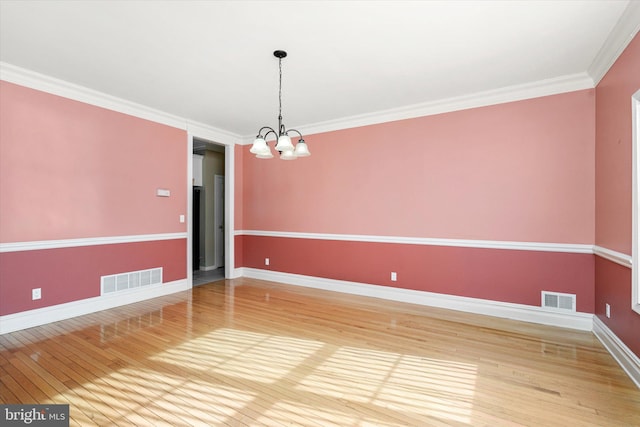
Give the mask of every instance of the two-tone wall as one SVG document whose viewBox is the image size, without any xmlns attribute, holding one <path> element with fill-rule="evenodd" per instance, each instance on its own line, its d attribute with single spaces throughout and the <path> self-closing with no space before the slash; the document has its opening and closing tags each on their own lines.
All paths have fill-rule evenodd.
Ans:
<svg viewBox="0 0 640 427">
<path fill-rule="evenodd" d="M 247 146 L 233 146 L 235 267 L 286 273 L 345 283 L 373 284 L 383 287 L 537 307 L 543 290 L 577 295 L 577 311 L 595 315 L 638 356 L 640 349 L 637 334 L 640 316 L 631 309 L 631 268 L 592 254 L 592 246 L 627 256 L 631 253 L 631 148 L 630 95 L 640 87 L 640 39 L 636 37 L 596 88 L 514 102 L 306 136 L 313 156 L 293 162 L 255 160 Z M 187 226 L 177 218 L 187 214 L 188 136 L 185 130 L 1 81 L 0 130 L 0 315 L 4 320 L 18 314 L 99 297 L 101 276 L 162 266 L 165 284 L 187 284 Z M 42 300 L 31 300 L 33 288 L 42 289 Z M 156 196 L 158 188 L 171 190 L 169 198 Z M 604 304 L 612 306 L 612 318 L 604 317 Z"/>
<path fill-rule="evenodd" d="M 253 272 L 277 273 L 264 276 L 326 279 L 350 292 L 352 282 L 393 288 L 539 307 L 541 290 L 577 295 L 576 311 L 595 314 L 613 338 L 635 354 L 623 355 L 637 379 L 638 372 L 640 316 L 631 309 L 631 95 L 640 88 L 640 37 L 635 37 L 596 88 L 448 113 L 305 136 L 313 156 L 291 162 L 259 160 L 249 153 L 247 145 L 236 155 L 238 171 L 236 198 L 236 265 Z M 611 305 L 612 317 L 605 317 L 605 304 Z M 603 339 L 603 329 L 595 324 L 599 338 Z M 391 281 L 391 272 L 397 273 L 397 281 Z"/>
<path fill-rule="evenodd" d="M 631 277 L 632 229 L 632 131 L 631 96 L 640 89 L 640 37 L 636 36 L 597 86 L 596 93 L 596 225 L 595 242 L 597 246 L 620 253 L 627 256 L 628 263 L 623 255 L 618 263 L 598 256 L 595 266 L 595 313 L 598 319 L 608 326 L 636 355 L 640 357 L 640 315 L 631 309 L 632 286 Z M 611 306 L 611 317 L 607 318 L 605 314 L 606 303 Z"/>
<path fill-rule="evenodd" d="M 308 136 L 312 156 L 292 162 L 258 160 L 245 149 L 242 158 L 244 205 L 235 247 L 242 248 L 242 266 L 319 277 L 535 306 L 539 306 L 543 290 L 577 295 L 577 311 L 594 313 L 594 261 L 590 246 L 594 240 L 595 128 L 595 90 L 580 91 Z M 397 272 L 397 281 L 391 281 L 391 272 Z"/>
<path fill-rule="evenodd" d="M 183 130 L 2 81 L 0 85 L 0 312 L 5 324 L 10 315 L 93 298 L 101 295 L 100 276 L 162 267 L 164 284 L 186 283 L 187 236 L 186 225 L 178 220 L 187 213 L 187 133 Z M 157 189 L 170 189 L 170 197 L 157 197 Z M 41 288 L 42 299 L 32 301 L 32 291 Z"/>
</svg>

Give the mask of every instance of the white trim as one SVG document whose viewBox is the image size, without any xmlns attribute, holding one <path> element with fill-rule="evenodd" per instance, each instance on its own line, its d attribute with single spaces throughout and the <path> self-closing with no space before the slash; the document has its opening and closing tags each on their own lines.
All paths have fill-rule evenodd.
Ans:
<svg viewBox="0 0 640 427">
<path fill-rule="evenodd" d="M 149 234 L 143 235 L 115 236 L 71 239 L 36 241 L 4 243 L 0 243 L 0 253 L 11 252 L 50 249 L 56 249 L 72 247 L 93 246 L 111 244 L 129 243 L 153 241 L 181 239 L 186 239 L 188 234 L 184 232 L 176 233 Z"/>
<path fill-rule="evenodd" d="M 150 299 L 190 289 L 190 285 L 186 279 L 176 281 L 118 292 L 114 294 L 89 298 L 77 301 L 11 314 L 0 317 L 0 334 L 8 333 L 75 317 Z"/>
<path fill-rule="evenodd" d="M 234 146 L 226 146 L 225 151 L 225 238 L 225 278 L 234 278 L 233 273 L 235 270 L 235 241 L 234 237 L 235 221 L 235 157 L 235 150 Z"/>
<path fill-rule="evenodd" d="M 607 350 L 629 376 L 636 386 L 640 388 L 640 360 L 598 317 L 594 315 L 593 324 L 593 332 Z"/>
<path fill-rule="evenodd" d="M 601 257 L 626 267 L 631 268 L 632 266 L 632 257 L 626 254 L 609 249 L 596 245 L 592 247 L 594 254 Z"/>
<path fill-rule="evenodd" d="M 520 250 L 554 252 L 593 254 L 593 245 L 584 244 L 550 243 L 480 240 L 427 238 L 392 236 L 359 235 L 291 232 L 251 230 L 237 230 L 234 235 L 240 235 L 293 238 L 327 240 L 352 241 L 380 243 L 390 243 L 424 245 L 482 248 L 495 249 Z"/>
<path fill-rule="evenodd" d="M 640 2 L 636 1 L 630 1 L 625 10 L 604 43 L 589 67 L 588 72 L 596 85 L 598 84 L 631 41 L 640 29 Z"/>
<path fill-rule="evenodd" d="M 561 312 L 540 307 L 473 298 L 449 295 L 406 289 L 338 280 L 243 267 L 240 272 L 245 277 L 276 282 L 305 287 L 402 302 L 461 311 L 547 325 L 586 331 L 591 331 L 593 323 L 593 314 L 578 312 Z"/>
<path fill-rule="evenodd" d="M 639 265 L 640 259 L 640 89 L 632 95 L 631 103 L 632 101 L 632 266 L 632 292 L 631 305 L 633 310 L 640 314 L 640 269 Z M 638 2 L 638 9 L 640 12 L 640 2 Z"/>
<path fill-rule="evenodd" d="M 191 132 L 199 135 L 204 133 L 216 136 L 210 139 L 228 144 L 234 144 L 241 141 L 241 136 L 218 128 L 192 121 L 140 104 L 120 98 L 82 86 L 49 76 L 0 61 L 0 79 L 12 83 L 77 101 L 129 115 Z"/>
<path fill-rule="evenodd" d="M 202 139 L 227 146 L 233 147 L 232 146 L 241 142 L 241 138 L 239 135 L 203 124 L 187 120 L 186 124 L 186 128 L 189 134 L 198 139 Z"/>
<path fill-rule="evenodd" d="M 186 192 L 187 198 L 186 215 L 187 237 L 186 263 L 187 269 L 187 280 L 189 287 L 193 286 L 193 252 L 192 248 L 193 244 L 193 168 L 193 136 L 187 131 L 187 167 Z"/>
<path fill-rule="evenodd" d="M 231 279 L 235 279 L 243 277 L 245 274 L 245 267 L 238 267 L 240 268 L 235 268 L 232 270 L 229 278 Z"/>
<path fill-rule="evenodd" d="M 26 69 L 4 62 L 0 62 L 0 79 L 12 83 L 100 107 L 115 111 L 182 129 L 186 129 L 185 120 L 179 117 L 158 110 L 85 87 L 52 77 Z"/>
<path fill-rule="evenodd" d="M 377 124 L 475 108 L 517 101 L 575 91 L 594 88 L 595 86 L 592 78 L 585 72 L 517 85 L 455 97 L 364 114 L 311 124 L 294 126 L 303 134 L 307 135 Z M 250 144 L 255 139 L 255 135 L 247 135 L 242 138 L 242 145 Z"/>
<path fill-rule="evenodd" d="M 224 236 L 225 242 L 225 278 L 232 278 L 235 267 L 235 245 L 233 232 L 235 225 L 235 146 L 240 140 L 236 138 L 227 138 L 222 134 L 218 133 L 216 129 L 203 125 L 194 124 L 190 122 L 188 124 L 188 133 L 189 147 L 192 155 L 194 138 L 201 139 L 225 146 L 225 223 Z M 193 176 L 192 158 L 190 154 L 189 158 L 188 179 L 188 205 L 187 209 L 188 225 L 188 235 L 192 235 L 193 227 L 192 223 L 193 217 L 193 205 L 191 185 Z M 190 283 L 192 283 L 192 270 L 191 236 L 188 242 L 188 260 L 187 264 L 190 265 L 188 275 Z"/>
</svg>

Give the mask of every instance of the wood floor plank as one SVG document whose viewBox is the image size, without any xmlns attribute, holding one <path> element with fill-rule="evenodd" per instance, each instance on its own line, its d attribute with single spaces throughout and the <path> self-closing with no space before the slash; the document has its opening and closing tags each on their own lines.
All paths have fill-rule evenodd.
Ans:
<svg viewBox="0 0 640 427">
<path fill-rule="evenodd" d="M 69 403 L 72 425 L 125 426 L 161 425 L 278 426 L 468 426 L 472 425 L 529 426 L 640 426 L 640 391 L 592 334 L 477 315 L 241 278 L 196 287 L 192 290 L 0 336 L 0 403 Z"/>
</svg>

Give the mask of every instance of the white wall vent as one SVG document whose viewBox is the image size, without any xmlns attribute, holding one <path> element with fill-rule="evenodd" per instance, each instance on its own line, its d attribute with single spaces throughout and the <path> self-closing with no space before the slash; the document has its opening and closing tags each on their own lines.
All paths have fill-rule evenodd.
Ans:
<svg viewBox="0 0 640 427">
<path fill-rule="evenodd" d="M 557 292 L 542 291 L 541 299 L 542 301 L 542 307 L 546 308 L 550 308 L 576 312 L 576 295 L 574 294 L 557 293 Z"/>
<path fill-rule="evenodd" d="M 103 295 L 135 288 L 158 284 L 162 283 L 163 268 L 159 266 L 159 268 L 122 273 L 113 275 L 103 276 L 101 278 L 101 295 Z"/>
</svg>

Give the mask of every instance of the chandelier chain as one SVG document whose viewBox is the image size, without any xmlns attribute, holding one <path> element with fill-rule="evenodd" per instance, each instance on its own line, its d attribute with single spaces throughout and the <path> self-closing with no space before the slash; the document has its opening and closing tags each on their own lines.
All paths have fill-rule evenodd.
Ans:
<svg viewBox="0 0 640 427">
<path fill-rule="evenodd" d="M 282 60 L 283 59 L 279 58 L 279 115 L 280 119 L 282 115 Z"/>
</svg>

